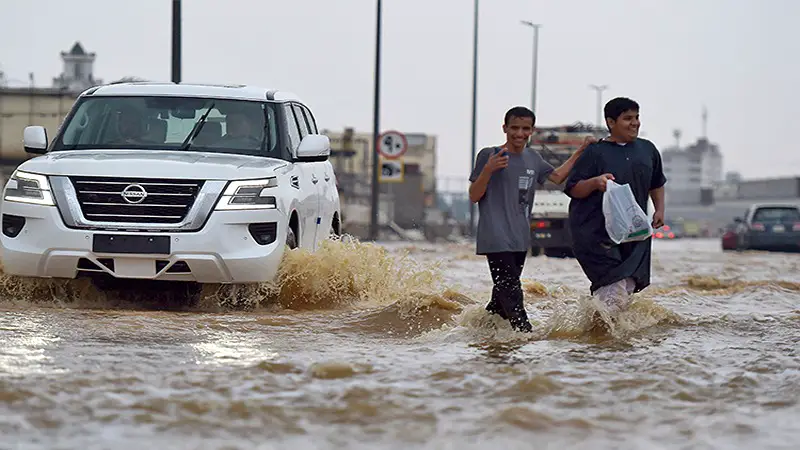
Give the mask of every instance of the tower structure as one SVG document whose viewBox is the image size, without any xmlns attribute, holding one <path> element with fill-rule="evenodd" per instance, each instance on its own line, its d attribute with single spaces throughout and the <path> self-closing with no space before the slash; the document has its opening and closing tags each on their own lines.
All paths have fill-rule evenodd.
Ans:
<svg viewBox="0 0 800 450">
<path fill-rule="evenodd" d="M 79 42 L 76 41 L 69 52 L 61 52 L 61 56 L 63 63 L 63 70 L 60 76 L 53 79 L 53 87 L 57 89 L 61 89 L 73 92 L 80 92 L 93 86 L 102 84 L 102 80 L 95 79 L 93 73 L 93 67 L 96 57 L 95 52 L 87 53 Z"/>
</svg>

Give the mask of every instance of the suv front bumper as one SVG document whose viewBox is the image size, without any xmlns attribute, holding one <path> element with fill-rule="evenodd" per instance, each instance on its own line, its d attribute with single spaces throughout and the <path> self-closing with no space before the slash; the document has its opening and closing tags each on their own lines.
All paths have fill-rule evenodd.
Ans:
<svg viewBox="0 0 800 450">
<path fill-rule="evenodd" d="M 76 278 L 81 272 L 103 272 L 115 278 L 175 281 L 192 281 L 202 283 L 255 283 L 272 281 L 276 275 L 284 253 L 288 220 L 280 210 L 214 211 L 200 230 L 195 232 L 124 232 L 72 229 L 65 226 L 56 207 L 7 202 L 2 202 L 3 228 L 0 240 L 2 247 L 1 259 L 5 274 L 27 277 L 48 278 Z M 148 254 L 106 253 L 93 251 L 94 238 L 96 234 L 108 235 L 169 236 L 170 249 L 168 254 Z M 266 229 L 272 229 L 271 242 L 265 245 L 258 244 L 248 228 L 252 223 L 267 224 Z M 11 223 L 7 216 L 24 217 L 24 224 L 16 237 L 6 235 L 6 223 Z"/>
</svg>

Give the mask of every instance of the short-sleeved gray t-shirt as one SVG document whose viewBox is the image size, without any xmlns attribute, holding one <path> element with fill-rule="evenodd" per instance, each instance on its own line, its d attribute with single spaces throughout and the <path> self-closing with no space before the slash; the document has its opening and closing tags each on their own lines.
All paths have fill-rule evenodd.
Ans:
<svg viewBox="0 0 800 450">
<path fill-rule="evenodd" d="M 476 241 L 476 253 L 480 255 L 501 252 L 527 252 L 531 246 L 530 225 L 530 215 L 537 184 L 542 185 L 554 169 L 534 149 L 526 148 L 520 153 L 507 152 L 509 162 L 508 166 L 493 173 L 484 195 L 478 203 L 479 214 Z M 482 149 L 478 154 L 470 179 L 471 183 L 477 179 L 491 154 L 500 150 L 497 146 Z"/>
</svg>

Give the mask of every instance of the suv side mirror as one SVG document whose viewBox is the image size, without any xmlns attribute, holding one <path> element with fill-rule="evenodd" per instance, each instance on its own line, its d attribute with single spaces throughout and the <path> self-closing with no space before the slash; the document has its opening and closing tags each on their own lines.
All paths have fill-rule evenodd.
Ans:
<svg viewBox="0 0 800 450">
<path fill-rule="evenodd" d="M 330 154 L 330 141 L 328 136 L 319 134 L 309 134 L 303 138 L 297 150 L 297 160 L 311 162 L 327 160 Z"/>
<path fill-rule="evenodd" d="M 45 154 L 47 151 L 48 142 L 46 129 L 41 126 L 28 126 L 24 129 L 23 136 L 23 143 L 24 149 L 27 153 L 36 154 Z"/>
</svg>

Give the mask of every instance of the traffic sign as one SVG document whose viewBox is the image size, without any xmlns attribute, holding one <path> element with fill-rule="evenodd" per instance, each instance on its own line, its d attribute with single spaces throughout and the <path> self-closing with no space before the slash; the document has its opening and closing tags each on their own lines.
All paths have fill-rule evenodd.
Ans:
<svg viewBox="0 0 800 450">
<path fill-rule="evenodd" d="M 404 181 L 404 164 L 403 160 L 391 159 L 389 160 L 382 160 L 380 166 L 379 181 L 382 183 L 400 183 Z"/>
<path fill-rule="evenodd" d="M 384 158 L 391 159 L 396 159 L 401 157 L 407 152 L 408 144 L 405 135 L 397 131 L 387 131 L 380 135 L 380 139 L 378 149 L 380 153 Z"/>
</svg>

